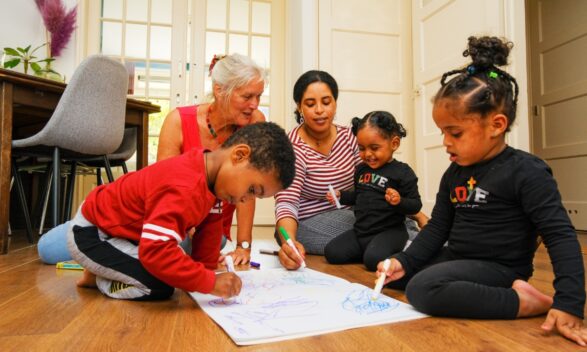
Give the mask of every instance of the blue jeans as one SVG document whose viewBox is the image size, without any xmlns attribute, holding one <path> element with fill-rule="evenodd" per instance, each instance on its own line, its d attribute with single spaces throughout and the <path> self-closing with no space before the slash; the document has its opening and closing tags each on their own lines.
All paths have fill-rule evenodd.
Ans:
<svg viewBox="0 0 587 352">
<path fill-rule="evenodd" d="M 67 237 L 66 237 L 71 221 L 69 221 L 50 230 L 41 237 L 37 245 L 38 254 L 43 263 L 48 264 L 55 264 L 58 262 L 72 260 L 72 257 L 67 246 Z M 191 239 L 186 238 L 180 245 L 188 255 L 191 254 Z M 227 241 L 225 235 L 222 238 L 221 248 L 223 248 Z"/>
</svg>

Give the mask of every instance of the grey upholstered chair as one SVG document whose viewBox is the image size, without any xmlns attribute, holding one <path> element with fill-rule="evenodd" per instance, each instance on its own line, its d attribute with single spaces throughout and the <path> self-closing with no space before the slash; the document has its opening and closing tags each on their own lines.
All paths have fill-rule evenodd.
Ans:
<svg viewBox="0 0 587 352">
<path fill-rule="evenodd" d="M 85 59 L 75 71 L 60 100 L 53 114 L 43 129 L 36 134 L 27 138 L 12 141 L 13 156 L 52 156 L 52 218 L 54 227 L 59 224 L 60 201 L 61 161 L 72 160 L 94 156 L 103 156 L 106 164 L 109 164 L 106 155 L 115 151 L 120 146 L 123 139 L 128 75 L 124 65 L 103 55 L 94 55 Z M 15 177 L 19 177 L 17 171 Z"/>
<path fill-rule="evenodd" d="M 136 151 L 137 145 L 137 131 L 136 127 L 128 127 L 130 128 L 125 128 L 122 142 L 116 151 L 106 156 L 106 161 L 103 157 L 93 158 L 78 159 L 79 163 L 84 166 L 96 168 L 97 185 L 102 185 L 101 168 L 105 169 L 107 176 L 109 182 L 114 182 L 114 177 L 110 167 L 122 167 L 124 175 L 129 172 L 125 161 L 131 158 Z M 71 174 L 76 171 L 73 167 L 70 172 L 68 187 L 66 194 L 64 213 L 64 220 L 69 220 L 68 216 L 71 212 L 74 186 L 75 175 Z"/>
</svg>

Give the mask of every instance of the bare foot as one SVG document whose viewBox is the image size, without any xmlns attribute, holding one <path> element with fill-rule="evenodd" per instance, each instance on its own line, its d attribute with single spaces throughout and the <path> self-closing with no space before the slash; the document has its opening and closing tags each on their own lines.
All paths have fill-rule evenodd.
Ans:
<svg viewBox="0 0 587 352">
<path fill-rule="evenodd" d="M 544 314 L 550 309 L 553 303 L 553 298 L 542 293 L 526 281 L 520 280 L 515 280 L 512 287 L 518 295 L 520 303 L 519 304 L 519 309 L 517 317 L 529 317 Z"/>
<path fill-rule="evenodd" d="M 80 287 L 96 288 L 97 287 L 96 280 L 96 275 L 92 273 L 86 269 L 84 269 L 82 278 L 80 278 L 77 282 L 77 286 Z"/>
</svg>

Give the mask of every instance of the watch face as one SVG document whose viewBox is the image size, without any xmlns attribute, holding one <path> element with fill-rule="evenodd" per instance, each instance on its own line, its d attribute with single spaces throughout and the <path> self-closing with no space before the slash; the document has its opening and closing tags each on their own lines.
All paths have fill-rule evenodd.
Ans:
<svg viewBox="0 0 587 352">
<path fill-rule="evenodd" d="M 250 246 L 249 242 L 245 241 L 241 242 L 240 246 L 244 249 L 248 249 Z"/>
</svg>

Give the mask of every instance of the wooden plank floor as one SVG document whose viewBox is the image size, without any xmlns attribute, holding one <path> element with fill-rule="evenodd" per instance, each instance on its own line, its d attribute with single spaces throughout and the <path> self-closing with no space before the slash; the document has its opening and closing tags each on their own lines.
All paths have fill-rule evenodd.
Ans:
<svg viewBox="0 0 587 352">
<path fill-rule="evenodd" d="M 582 348 L 557 335 L 544 336 L 539 327 L 545 317 L 507 321 L 494 321 L 430 318 L 407 322 L 355 329 L 318 336 L 261 345 L 238 347 L 191 299 L 185 292 L 177 290 L 171 300 L 159 302 L 132 302 L 107 299 L 96 290 L 76 288 L 75 282 L 82 273 L 77 271 L 57 270 L 53 266 L 43 265 L 39 260 L 34 246 L 13 244 L 8 255 L 0 256 L 0 351 L 256 351 L 497 351 L 574 351 Z M 308 267 L 370 286 L 374 277 L 359 265 L 330 266 L 326 263 L 323 257 L 309 256 Z M 552 273 L 545 249 L 541 246 L 535 260 L 536 273 L 531 283 L 547 294 L 552 294 Z M 384 294 L 406 301 L 402 292 L 384 289 Z"/>
</svg>

